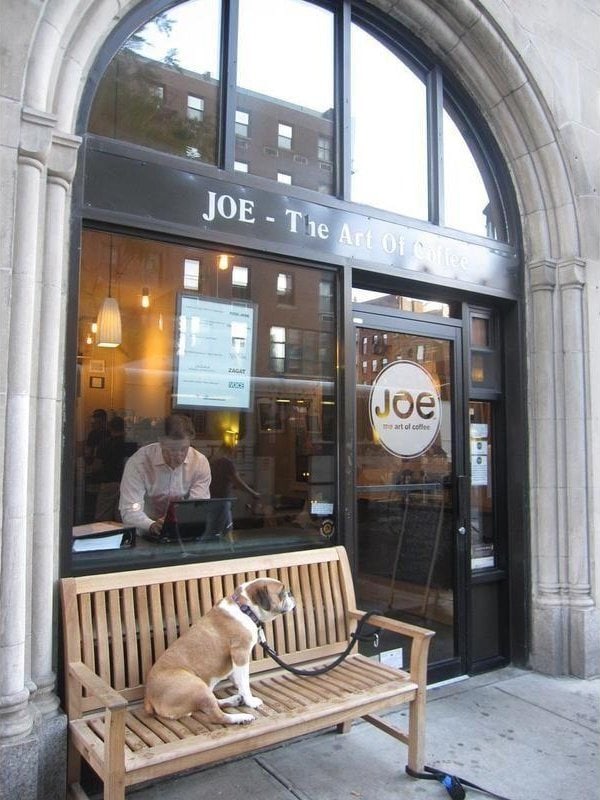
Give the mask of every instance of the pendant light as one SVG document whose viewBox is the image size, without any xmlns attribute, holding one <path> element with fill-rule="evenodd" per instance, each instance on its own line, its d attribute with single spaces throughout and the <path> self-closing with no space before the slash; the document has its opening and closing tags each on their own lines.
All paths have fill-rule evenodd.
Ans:
<svg viewBox="0 0 600 800">
<path fill-rule="evenodd" d="M 122 333 L 120 309 L 117 300 L 111 296 L 112 284 L 113 252 L 113 242 L 111 235 L 110 244 L 109 275 L 108 295 L 104 300 L 100 309 L 97 320 L 97 347 L 115 348 L 121 345 L 122 339 Z"/>
</svg>

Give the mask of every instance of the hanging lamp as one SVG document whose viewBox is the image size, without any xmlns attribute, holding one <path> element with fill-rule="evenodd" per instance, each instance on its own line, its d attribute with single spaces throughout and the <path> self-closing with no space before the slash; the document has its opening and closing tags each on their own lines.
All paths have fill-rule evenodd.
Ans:
<svg viewBox="0 0 600 800">
<path fill-rule="evenodd" d="M 110 244 L 109 277 L 108 295 L 104 300 L 100 309 L 97 320 L 97 347 L 115 348 L 121 345 L 122 339 L 122 331 L 120 310 L 117 300 L 111 296 L 112 284 L 113 252 L 113 242 L 111 237 Z"/>
</svg>

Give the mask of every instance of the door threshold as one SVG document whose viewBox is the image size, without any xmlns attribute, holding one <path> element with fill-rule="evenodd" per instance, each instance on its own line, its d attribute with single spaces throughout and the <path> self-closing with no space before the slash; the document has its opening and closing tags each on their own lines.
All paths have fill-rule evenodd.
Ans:
<svg viewBox="0 0 600 800">
<path fill-rule="evenodd" d="M 470 676 L 466 674 L 454 677 L 434 683 L 428 684 L 427 689 L 431 689 L 443 687 L 449 685 L 468 680 Z"/>
</svg>

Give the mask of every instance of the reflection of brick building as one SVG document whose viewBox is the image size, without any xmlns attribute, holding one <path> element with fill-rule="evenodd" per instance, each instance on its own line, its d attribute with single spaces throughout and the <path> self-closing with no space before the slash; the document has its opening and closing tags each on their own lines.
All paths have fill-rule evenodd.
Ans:
<svg viewBox="0 0 600 800">
<path fill-rule="evenodd" d="M 90 130 L 100 135 L 123 139 L 212 164 L 216 162 L 219 125 L 217 114 L 220 89 L 219 81 L 208 73 L 201 75 L 171 64 L 151 60 L 125 48 L 111 63 L 96 98 L 91 116 Z M 239 89 L 236 116 L 236 170 L 331 194 L 333 184 L 333 109 L 321 113 L 270 98 L 255 92 Z"/>
</svg>

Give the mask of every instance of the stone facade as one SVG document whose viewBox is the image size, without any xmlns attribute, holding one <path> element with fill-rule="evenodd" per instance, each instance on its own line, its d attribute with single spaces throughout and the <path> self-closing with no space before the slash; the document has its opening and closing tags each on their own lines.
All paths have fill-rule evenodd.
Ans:
<svg viewBox="0 0 600 800">
<path fill-rule="evenodd" d="M 548 1 L 543 4 L 512 0 L 372 0 L 374 4 L 418 35 L 460 80 L 486 118 L 509 166 L 519 204 L 525 268 L 530 486 L 530 666 L 541 671 L 587 677 L 600 674 L 600 574 L 600 493 L 600 337 L 595 335 L 600 307 L 600 111 L 600 14 L 595 0 Z M 71 188 L 80 140 L 73 134 L 81 92 L 96 55 L 113 27 L 140 0 L 5 0 L 0 49 L 0 159 L 2 178 L 0 205 L 0 505 L 0 759 L 6 766 L 0 775 L 0 797 L 53 798 L 64 797 L 64 721 L 55 692 L 58 632 L 56 580 L 58 575 L 59 493 L 63 408 L 63 356 L 66 338 Z"/>
</svg>

